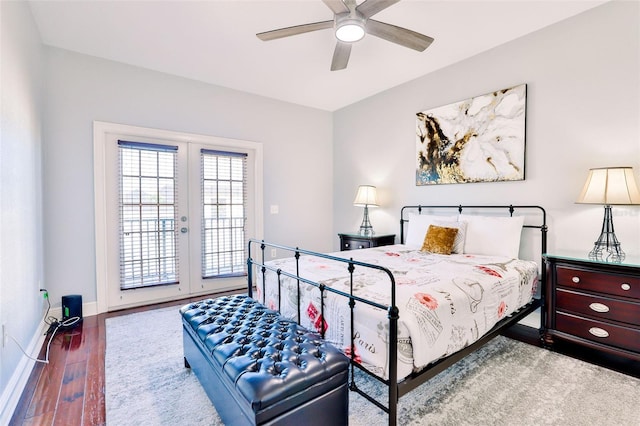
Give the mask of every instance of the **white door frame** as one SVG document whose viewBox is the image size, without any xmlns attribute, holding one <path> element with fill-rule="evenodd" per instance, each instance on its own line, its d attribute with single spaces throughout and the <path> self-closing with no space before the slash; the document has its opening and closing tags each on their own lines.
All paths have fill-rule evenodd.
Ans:
<svg viewBox="0 0 640 426">
<path fill-rule="evenodd" d="M 210 136 L 112 123 L 97 121 L 93 122 L 94 174 L 95 242 L 97 313 L 108 312 L 108 283 L 119 282 L 119 277 L 109 270 L 107 256 L 109 249 L 107 241 L 107 234 L 109 230 L 106 211 L 109 206 L 108 200 L 107 173 L 107 145 L 113 134 L 132 136 L 142 138 L 173 140 L 192 144 L 207 145 L 226 148 L 230 150 L 243 150 L 250 151 L 254 156 L 255 160 L 252 164 L 253 168 L 250 172 L 255 176 L 255 187 L 253 193 L 250 193 L 248 203 L 253 206 L 252 212 L 255 218 L 253 226 L 254 234 L 247 237 L 262 239 L 263 235 L 263 148 L 262 143 Z M 175 298 L 170 296 L 167 300 Z"/>
</svg>

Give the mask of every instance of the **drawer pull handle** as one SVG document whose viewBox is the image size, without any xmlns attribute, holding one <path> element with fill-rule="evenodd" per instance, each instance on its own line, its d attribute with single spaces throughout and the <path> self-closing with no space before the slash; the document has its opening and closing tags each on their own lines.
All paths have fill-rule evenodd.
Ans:
<svg viewBox="0 0 640 426">
<path fill-rule="evenodd" d="M 349 243 L 345 243 L 345 247 L 349 248 L 348 247 L 351 245 Z"/>
<path fill-rule="evenodd" d="M 609 312 L 610 308 L 606 305 L 601 303 L 591 303 L 589 306 L 589 308 L 596 312 L 604 313 Z"/>
<path fill-rule="evenodd" d="M 604 338 L 609 337 L 609 333 L 605 330 L 601 328 L 597 327 L 593 327 L 589 329 L 589 332 L 593 335 L 600 338 Z"/>
<path fill-rule="evenodd" d="M 630 290 L 631 286 L 627 283 L 622 283 L 621 286 L 622 289 L 626 291 Z"/>
<path fill-rule="evenodd" d="M 572 282 L 577 284 L 578 283 L 580 282 L 580 278 L 576 276 L 573 276 L 571 280 L 572 280 Z"/>
</svg>

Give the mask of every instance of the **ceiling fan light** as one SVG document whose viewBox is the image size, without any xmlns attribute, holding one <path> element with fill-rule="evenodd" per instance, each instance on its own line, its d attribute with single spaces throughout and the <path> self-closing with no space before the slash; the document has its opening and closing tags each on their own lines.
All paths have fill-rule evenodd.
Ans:
<svg viewBox="0 0 640 426">
<path fill-rule="evenodd" d="M 337 39 L 343 42 L 354 42 L 358 41 L 364 37 L 365 31 L 363 27 L 360 22 L 354 21 L 346 21 L 336 28 L 335 34 Z"/>
</svg>

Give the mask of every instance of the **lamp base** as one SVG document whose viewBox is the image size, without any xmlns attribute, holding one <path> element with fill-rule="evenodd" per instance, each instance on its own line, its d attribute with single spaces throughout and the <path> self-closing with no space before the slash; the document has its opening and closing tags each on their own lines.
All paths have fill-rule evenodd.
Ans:
<svg viewBox="0 0 640 426">
<path fill-rule="evenodd" d="M 368 207 L 369 206 L 365 205 L 364 210 L 364 215 L 362 223 L 359 229 L 359 235 L 364 236 L 373 236 L 374 234 L 373 228 L 369 220 L 368 211 Z"/>
<path fill-rule="evenodd" d="M 605 211 L 601 233 L 593 248 L 588 255 L 590 259 L 603 261 L 618 262 L 623 262 L 626 256 L 624 252 L 621 248 L 620 243 L 616 237 L 614 231 L 611 209 L 611 205 L 604 205 Z"/>
<path fill-rule="evenodd" d="M 359 229 L 359 230 L 358 234 L 362 236 L 373 236 L 375 233 L 372 228 L 371 226 L 367 227 L 361 226 Z"/>
</svg>

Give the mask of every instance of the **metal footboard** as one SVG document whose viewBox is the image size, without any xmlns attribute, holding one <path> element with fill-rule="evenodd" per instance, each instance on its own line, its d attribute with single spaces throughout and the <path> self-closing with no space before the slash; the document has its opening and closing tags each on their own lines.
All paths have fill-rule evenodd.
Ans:
<svg viewBox="0 0 640 426">
<path fill-rule="evenodd" d="M 350 346 L 352 350 L 348 354 L 351 360 L 350 381 L 350 390 L 357 392 L 384 411 L 388 413 L 390 425 L 396 425 L 398 396 L 397 351 L 397 342 L 399 311 L 396 305 L 395 288 L 395 278 L 389 269 L 381 266 L 306 250 L 271 243 L 253 239 L 249 241 L 247 266 L 248 270 L 248 296 L 253 297 L 254 274 L 257 269 L 261 272 L 262 282 L 255 285 L 261 285 L 263 298 L 266 292 L 266 272 L 270 271 L 276 274 L 278 282 L 278 311 L 281 305 L 281 277 L 287 277 L 297 281 L 297 301 L 298 313 L 297 322 L 301 323 L 300 300 L 300 283 L 304 283 L 317 288 L 320 293 L 320 314 L 324 319 L 325 299 L 325 292 L 333 293 L 348 300 L 350 315 Z M 389 353 L 389 378 L 386 380 L 371 372 L 359 364 L 355 359 L 354 312 L 357 303 L 363 304 L 386 311 L 389 322 L 389 344 L 387 349 Z M 321 258 L 345 264 L 345 269 L 349 272 L 350 286 L 349 293 L 338 290 L 324 284 L 300 276 L 299 260 L 302 255 Z M 354 294 L 353 283 L 353 276 L 357 267 L 377 270 L 389 276 L 391 305 L 385 305 L 365 299 Z M 354 368 L 358 368 L 365 373 L 388 386 L 388 407 L 381 403 L 358 388 L 355 379 Z M 296 270 L 295 274 L 267 265 L 265 261 L 265 251 L 268 247 L 290 252 L 296 260 Z M 261 260 L 257 262 L 253 257 L 256 246 L 259 248 Z M 323 339 L 325 335 L 324 322 L 321 320 L 320 334 Z"/>
<path fill-rule="evenodd" d="M 345 298 L 350 308 L 350 324 L 351 350 L 349 355 L 351 360 L 350 377 L 350 390 L 356 392 L 387 413 L 389 417 L 389 425 L 397 425 L 398 399 L 487 343 L 505 329 L 515 324 L 538 308 L 544 306 L 544 291 L 531 302 L 498 323 L 487 333 L 478 340 L 464 349 L 449 356 L 432 363 L 424 369 L 398 382 L 398 373 L 397 344 L 399 311 L 396 305 L 395 278 L 390 270 L 382 266 L 292 247 L 251 239 L 248 244 L 247 270 L 248 274 L 248 295 L 253 298 L 253 285 L 261 286 L 263 297 L 266 293 L 266 271 L 276 273 L 278 284 L 278 311 L 281 305 L 281 278 L 286 277 L 297 281 L 297 322 L 301 323 L 300 292 L 300 284 L 303 283 L 317 288 L 320 293 L 320 315 L 324 318 L 325 293 L 329 292 Z M 386 311 L 389 322 L 389 365 L 388 380 L 378 376 L 357 362 L 355 358 L 354 314 L 355 306 L 360 303 Z M 344 264 L 350 278 L 350 291 L 347 293 L 301 276 L 299 264 L 301 256 L 311 256 L 337 262 Z M 365 268 L 379 271 L 387 275 L 390 283 L 390 305 L 385 305 L 365 299 L 354 294 L 354 272 L 357 268 Z M 538 224 L 525 224 L 524 228 L 533 228 L 541 230 L 540 259 L 546 251 L 547 238 L 546 212 L 541 206 L 438 206 L 419 205 L 403 207 L 401 211 L 401 242 L 404 242 L 404 228 L 409 221 L 405 216 L 405 210 L 414 209 L 419 212 L 446 209 L 453 209 L 461 213 L 465 209 L 507 209 L 511 217 L 516 210 L 533 210 L 541 216 Z M 357 387 L 354 373 L 356 368 L 387 386 L 388 390 L 388 404 L 385 405 Z M 266 264 L 264 251 L 268 248 L 290 252 L 295 260 L 296 269 L 295 274 Z M 545 275 L 541 273 L 539 284 L 542 290 L 545 285 Z M 321 320 L 320 335 L 325 338 L 325 323 Z M 255 283 L 256 274 L 259 270 L 263 281 Z M 540 331 L 544 329 L 545 315 L 541 315 Z M 255 254 L 259 256 L 259 260 L 254 259 Z"/>
</svg>

